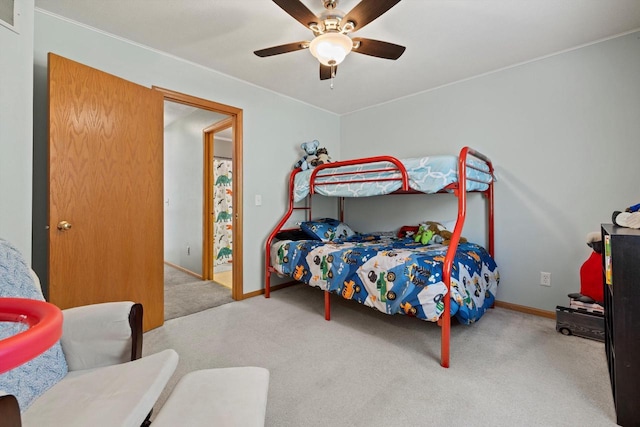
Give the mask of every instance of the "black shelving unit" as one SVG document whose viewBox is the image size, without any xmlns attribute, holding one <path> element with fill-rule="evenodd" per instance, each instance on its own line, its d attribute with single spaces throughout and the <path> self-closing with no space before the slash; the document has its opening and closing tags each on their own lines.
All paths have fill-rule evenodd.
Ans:
<svg viewBox="0 0 640 427">
<path fill-rule="evenodd" d="M 640 426 L 640 230 L 631 229 L 603 223 L 602 228 L 603 249 L 602 253 L 604 281 L 605 313 L 605 348 L 618 425 L 625 426 Z"/>
</svg>

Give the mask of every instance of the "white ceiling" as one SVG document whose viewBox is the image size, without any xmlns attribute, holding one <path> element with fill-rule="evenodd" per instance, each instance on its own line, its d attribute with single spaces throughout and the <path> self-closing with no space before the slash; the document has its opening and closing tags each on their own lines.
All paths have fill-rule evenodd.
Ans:
<svg viewBox="0 0 640 427">
<path fill-rule="evenodd" d="M 640 0 L 403 0 L 386 13 L 354 35 L 403 45 L 407 48 L 403 56 L 394 61 L 351 53 L 340 66 L 332 90 L 329 80 L 319 81 L 319 63 L 305 50 L 264 58 L 255 57 L 253 51 L 271 46 L 312 39 L 312 33 L 270 0 L 118 0 L 98 1 L 76 0 L 35 0 L 36 7 L 135 42 L 202 65 L 220 72 L 339 114 L 350 112 L 604 39 L 640 28 Z M 322 0 L 301 0 L 316 15 L 323 11 Z M 360 0 L 341 0 L 338 7 L 347 13 Z"/>
</svg>

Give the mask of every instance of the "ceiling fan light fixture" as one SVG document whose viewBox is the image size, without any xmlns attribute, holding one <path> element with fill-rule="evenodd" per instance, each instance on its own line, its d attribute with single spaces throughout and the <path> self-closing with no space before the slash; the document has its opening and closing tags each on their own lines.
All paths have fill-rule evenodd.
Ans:
<svg viewBox="0 0 640 427">
<path fill-rule="evenodd" d="M 352 40 L 344 34 L 336 32 L 331 32 L 320 35 L 314 38 L 310 43 L 309 48 L 312 55 L 318 59 L 321 64 L 328 66 L 334 66 L 340 64 L 351 50 L 352 50 L 353 44 Z"/>
</svg>

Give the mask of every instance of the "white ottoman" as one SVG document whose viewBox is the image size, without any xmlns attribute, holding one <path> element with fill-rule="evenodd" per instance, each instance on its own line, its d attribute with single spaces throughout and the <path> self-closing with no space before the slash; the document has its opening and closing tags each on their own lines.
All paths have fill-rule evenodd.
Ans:
<svg viewBox="0 0 640 427">
<path fill-rule="evenodd" d="M 269 380 L 269 372 L 266 368 L 252 367 L 234 367 L 230 368 L 209 369 L 190 372 L 181 378 L 152 423 L 152 427 L 199 426 L 240 426 L 244 427 L 255 426 L 264 426 Z"/>
</svg>

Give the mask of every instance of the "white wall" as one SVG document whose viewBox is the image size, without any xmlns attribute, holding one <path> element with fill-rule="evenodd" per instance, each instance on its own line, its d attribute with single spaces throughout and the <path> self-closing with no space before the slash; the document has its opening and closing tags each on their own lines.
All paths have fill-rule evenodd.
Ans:
<svg viewBox="0 0 640 427">
<path fill-rule="evenodd" d="M 343 116 L 341 123 L 342 154 L 344 158 L 388 153 L 403 157 L 431 154 L 454 154 L 464 145 L 469 145 L 490 156 L 495 163 L 500 180 L 495 187 L 496 213 L 496 258 L 502 274 L 498 300 L 553 311 L 556 305 L 568 303 L 567 293 L 580 291 L 579 269 L 590 253 L 585 237 L 588 232 L 599 231 L 599 224 L 611 222 L 611 212 L 640 202 L 640 177 L 638 163 L 640 156 L 640 33 L 635 33 L 535 61 Z M 432 211 L 431 205 L 420 206 L 413 199 L 392 222 L 402 223 L 413 218 L 440 219 L 447 214 Z M 384 223 L 352 220 L 372 210 L 365 204 L 348 220 L 357 228 L 383 228 Z M 482 236 L 481 224 L 467 224 L 462 235 Z M 539 286 L 541 271 L 552 272 L 552 287 Z M 397 212 L 391 201 L 388 210 Z"/>
<path fill-rule="evenodd" d="M 20 3 L 21 13 L 16 22 L 19 34 L 0 24 L 0 236 L 15 245 L 29 262 L 31 256 L 32 168 L 32 145 L 33 69 L 33 0 L 25 0 Z"/>
<path fill-rule="evenodd" d="M 47 51 L 57 54 L 148 87 L 154 85 L 243 109 L 244 115 L 243 137 L 244 141 L 243 183 L 244 225 L 244 292 L 251 292 L 264 287 L 263 256 L 265 238 L 278 221 L 285 209 L 288 174 L 299 155 L 299 143 L 311 139 L 318 139 L 325 144 L 333 155 L 340 157 L 339 134 L 339 116 L 226 76 L 205 68 L 53 16 L 37 9 L 35 15 L 34 61 L 38 76 L 45 75 Z M 40 116 L 35 118 L 37 127 L 46 127 L 46 120 Z M 254 206 L 255 194 L 262 194 L 262 206 Z M 42 82 L 36 81 L 35 85 L 37 89 Z"/>
</svg>

